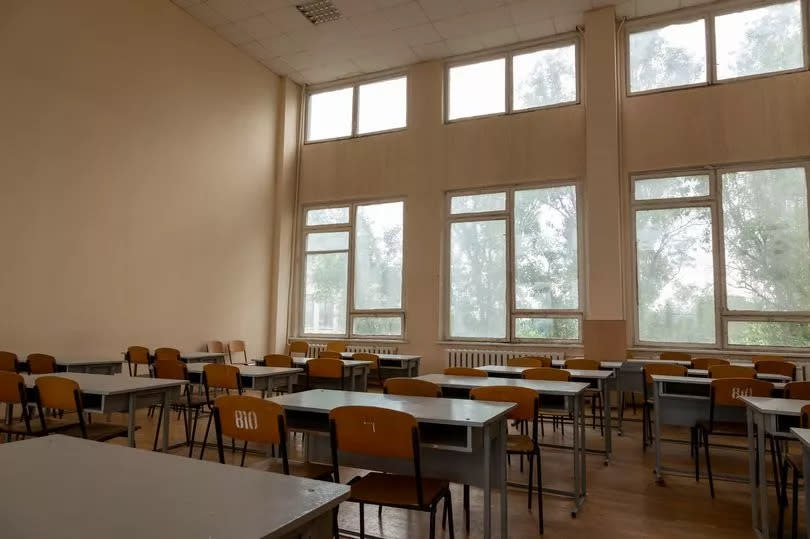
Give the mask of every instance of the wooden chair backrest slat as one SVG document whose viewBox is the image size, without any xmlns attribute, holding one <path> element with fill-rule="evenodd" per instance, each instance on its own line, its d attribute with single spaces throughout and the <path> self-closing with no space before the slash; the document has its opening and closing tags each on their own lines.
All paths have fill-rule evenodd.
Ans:
<svg viewBox="0 0 810 539">
<path fill-rule="evenodd" d="M 777 361 L 782 362 L 786 361 L 785 356 L 773 355 L 763 355 L 761 356 L 757 356 L 752 358 L 752 362 L 755 364 L 762 361 L 772 361 L 770 362 Z"/>
<path fill-rule="evenodd" d="M 180 361 L 180 352 L 178 349 L 167 347 L 163 347 L 155 349 L 154 354 L 155 361 L 169 360 L 173 360 Z"/>
<path fill-rule="evenodd" d="M 206 386 L 212 388 L 235 390 L 239 390 L 241 386 L 239 382 L 240 380 L 239 369 L 233 365 L 217 364 L 206 364 L 204 367 L 204 378 Z"/>
<path fill-rule="evenodd" d="M 309 347 L 308 343 L 304 341 L 291 341 L 289 344 L 289 355 L 296 354 L 302 354 L 306 355 L 308 353 Z"/>
<path fill-rule="evenodd" d="M 540 367 L 538 368 L 534 368 L 528 369 L 522 372 L 522 377 L 525 379 L 534 380 L 557 381 L 570 381 L 570 374 L 567 370 L 548 367 Z"/>
<path fill-rule="evenodd" d="M 341 359 L 327 358 L 318 358 L 316 359 L 312 359 L 307 362 L 307 370 L 310 377 L 317 378 L 330 378 L 339 379 L 343 377 L 343 371 L 344 365 Z"/>
<path fill-rule="evenodd" d="M 375 354 L 367 353 L 353 353 L 353 359 L 359 361 L 367 361 L 371 363 L 370 368 L 371 370 L 375 370 L 379 369 L 379 356 Z"/>
<path fill-rule="evenodd" d="M 21 393 L 21 389 L 24 388 L 24 380 L 22 376 L 14 372 L 0 371 L 0 403 L 13 404 L 22 404 L 22 400 L 24 397 L 24 393 Z"/>
<path fill-rule="evenodd" d="M 216 340 L 212 340 L 207 342 L 207 352 L 212 353 L 226 353 L 225 345 L 224 345 L 223 341 Z"/>
<path fill-rule="evenodd" d="M 139 346 L 131 346 L 127 348 L 125 356 L 127 361 L 132 364 L 148 365 L 150 357 L 149 349 L 147 347 Z"/>
<path fill-rule="evenodd" d="M 519 357 L 507 359 L 507 366 L 518 367 L 529 367 L 534 368 L 551 367 L 552 363 L 551 358 L 545 357 Z"/>
<path fill-rule="evenodd" d="M 801 410 L 801 428 L 810 428 L 810 404 L 803 406 Z"/>
<path fill-rule="evenodd" d="M 799 382 L 790 382 L 785 385 L 784 392 L 784 397 L 787 398 L 801 400 L 810 400 L 810 381 L 801 381 Z"/>
<path fill-rule="evenodd" d="M 717 378 L 755 378 L 756 372 L 753 367 L 749 367 L 725 365 L 718 365 L 709 368 L 709 376 L 714 379 Z"/>
<path fill-rule="evenodd" d="M 40 404 L 44 408 L 68 411 L 77 411 L 77 406 L 76 396 L 80 389 L 78 383 L 70 379 L 57 376 L 41 376 L 36 379 L 35 383 Z"/>
<path fill-rule="evenodd" d="M 324 351 L 319 351 L 318 356 L 318 358 L 335 359 L 342 359 L 341 353 L 336 351 L 322 350 Z"/>
<path fill-rule="evenodd" d="M 418 432 L 418 425 L 416 419 L 408 413 L 384 408 L 364 406 L 343 406 L 332 410 L 329 415 L 333 425 L 338 449 L 342 451 L 379 457 L 410 459 L 414 458 L 414 446 L 413 442 L 414 432 Z"/>
<path fill-rule="evenodd" d="M 646 384 L 653 384 L 652 376 L 655 375 L 680 376 L 686 376 L 687 372 L 687 368 L 685 366 L 667 363 L 657 364 L 648 364 L 650 363 L 644 365 L 644 376 Z"/>
<path fill-rule="evenodd" d="M 788 376 L 792 379 L 795 379 L 796 373 L 796 366 L 792 363 L 784 361 L 772 361 L 769 360 L 765 361 L 759 361 L 754 364 L 755 370 L 759 373 L 774 374 Z"/>
<path fill-rule="evenodd" d="M 12 372 L 16 372 L 17 368 L 17 356 L 15 353 L 4 351 L 0 351 L 0 371 Z"/>
<path fill-rule="evenodd" d="M 689 353 L 673 351 L 665 351 L 660 353 L 659 357 L 661 360 L 678 361 L 690 361 L 692 357 Z"/>
<path fill-rule="evenodd" d="M 444 374 L 447 375 L 459 376 L 480 377 L 488 377 L 488 372 L 472 368 L 464 367 L 450 367 L 444 369 Z"/>
<path fill-rule="evenodd" d="M 696 369 L 707 370 L 711 367 L 721 365 L 729 365 L 729 361 L 725 359 L 708 357 L 702 357 L 700 358 L 695 358 L 691 360 L 692 364 L 692 368 Z"/>
<path fill-rule="evenodd" d="M 473 388 L 470 392 L 470 398 L 476 400 L 502 402 L 514 403 L 518 405 L 511 409 L 506 416 L 510 419 L 520 421 L 527 421 L 534 420 L 537 414 L 539 399 L 537 392 L 529 388 L 516 386 L 491 386 L 487 387 L 479 387 Z"/>
<path fill-rule="evenodd" d="M 406 396 L 441 397 L 442 393 L 440 386 L 428 381 L 410 378 L 400 377 L 402 378 L 390 378 L 385 380 L 383 389 L 386 394 Z"/>
<path fill-rule="evenodd" d="M 744 396 L 763 397 L 769 397 L 773 390 L 773 384 L 766 381 L 749 378 L 739 378 L 729 377 L 712 380 L 711 389 L 711 400 L 712 406 L 745 407 L 745 403 L 739 398 Z"/>
<path fill-rule="evenodd" d="M 30 374 L 51 374 L 56 372 L 56 366 L 55 359 L 53 356 L 45 354 L 34 353 L 27 356 L 28 369 Z"/>
<path fill-rule="evenodd" d="M 284 434 L 282 430 L 285 413 L 283 407 L 276 403 L 253 396 L 241 395 L 222 395 L 215 400 L 215 409 L 218 410 L 221 432 L 225 436 L 244 441 L 269 444 L 279 444 Z"/>
<path fill-rule="evenodd" d="M 346 352 L 347 348 L 347 344 L 342 341 L 331 341 L 333 342 L 328 342 L 326 346 L 326 350 L 329 351 L 341 353 Z"/>
<path fill-rule="evenodd" d="M 270 367 L 280 367 L 291 368 L 293 365 L 293 361 L 291 357 L 286 355 L 276 354 L 269 354 L 264 356 L 265 366 Z"/>
<path fill-rule="evenodd" d="M 600 370 L 600 362 L 595 360 L 587 359 L 582 359 L 569 359 L 565 361 L 565 368 L 568 369 L 591 370 Z"/>
<path fill-rule="evenodd" d="M 187 368 L 186 364 L 178 360 L 170 360 L 166 359 L 155 362 L 154 369 L 154 374 L 155 378 L 162 379 L 185 380 L 187 379 Z"/>
</svg>

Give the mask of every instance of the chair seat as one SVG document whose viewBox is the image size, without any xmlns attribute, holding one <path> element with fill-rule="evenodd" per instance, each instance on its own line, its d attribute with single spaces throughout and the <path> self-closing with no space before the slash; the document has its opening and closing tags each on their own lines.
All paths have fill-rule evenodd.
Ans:
<svg viewBox="0 0 810 539">
<path fill-rule="evenodd" d="M 391 474 L 372 472 L 351 483 L 351 501 L 383 505 L 419 507 L 417 498 L 416 483 L 414 477 Z M 422 478 L 423 501 L 426 506 L 441 496 L 449 487 L 449 483 L 443 480 Z"/>
<path fill-rule="evenodd" d="M 721 422 L 715 421 L 712 425 L 706 420 L 702 420 L 697 422 L 696 426 L 708 432 L 713 435 L 722 436 L 747 436 L 747 427 L 745 423 L 733 422 Z"/>
<path fill-rule="evenodd" d="M 506 447 L 507 452 L 518 453 L 530 453 L 535 450 L 536 446 L 532 438 L 526 435 L 508 435 Z"/>
<path fill-rule="evenodd" d="M 128 437 L 128 427 L 124 425 L 94 422 L 90 424 L 85 425 L 86 439 L 103 442 L 118 437 Z M 82 431 L 79 425 L 75 425 L 64 430 L 60 430 L 59 433 L 64 435 L 82 438 Z M 136 426 L 134 430 L 139 430 L 140 426 Z"/>
<path fill-rule="evenodd" d="M 290 460 L 288 463 L 290 475 L 312 479 L 327 480 L 331 480 L 333 469 L 331 466 Z M 259 461 L 249 466 L 252 469 L 257 469 L 275 473 L 283 474 L 283 464 L 281 459 L 274 458 Z"/>
<path fill-rule="evenodd" d="M 7 433 L 40 436 L 44 434 L 41 425 L 41 420 L 38 418 L 32 418 L 30 421 L 31 432 L 28 432 L 24 421 L 19 421 L 15 422 L 10 425 L 4 423 L 0 423 L 0 432 Z M 62 420 L 49 417 L 45 419 L 46 428 L 46 432 L 58 432 L 62 429 L 68 428 L 78 424 L 76 421 Z"/>
</svg>

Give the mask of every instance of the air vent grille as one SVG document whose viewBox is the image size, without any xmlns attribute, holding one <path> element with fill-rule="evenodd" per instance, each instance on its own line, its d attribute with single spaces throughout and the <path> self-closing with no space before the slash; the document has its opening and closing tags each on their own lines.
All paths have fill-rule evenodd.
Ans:
<svg viewBox="0 0 810 539">
<path fill-rule="evenodd" d="M 312 24 L 317 25 L 337 20 L 341 18 L 341 13 L 331 0 L 318 0 L 295 6 Z"/>
</svg>

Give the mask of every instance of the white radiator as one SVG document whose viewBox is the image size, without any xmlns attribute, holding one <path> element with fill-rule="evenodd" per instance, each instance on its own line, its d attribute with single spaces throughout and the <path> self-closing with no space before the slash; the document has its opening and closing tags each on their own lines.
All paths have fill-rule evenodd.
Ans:
<svg viewBox="0 0 810 539">
<path fill-rule="evenodd" d="M 534 352 L 491 350 L 451 349 L 446 349 L 447 363 L 448 367 L 476 367 L 488 365 L 506 365 L 507 360 L 511 358 L 533 356 L 550 357 L 554 360 L 565 360 L 565 354 L 561 352 Z"/>
<path fill-rule="evenodd" d="M 381 354 L 396 354 L 398 349 L 396 346 L 384 345 L 369 343 L 367 344 L 351 344 L 347 345 L 347 351 L 350 352 Z M 326 350 L 326 343 L 310 343 L 307 355 L 307 357 L 317 357 L 319 352 Z"/>
</svg>

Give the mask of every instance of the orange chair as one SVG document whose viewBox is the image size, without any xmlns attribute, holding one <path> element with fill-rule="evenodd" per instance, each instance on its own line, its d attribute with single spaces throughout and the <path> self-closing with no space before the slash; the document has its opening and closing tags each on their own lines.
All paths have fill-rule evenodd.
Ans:
<svg viewBox="0 0 810 539">
<path fill-rule="evenodd" d="M 585 390 L 585 396 L 589 396 L 591 400 L 592 429 L 595 428 L 596 419 L 598 414 L 600 425 L 600 431 L 604 436 L 604 415 L 602 399 L 602 394 L 600 390 L 596 388 L 590 388 Z M 596 360 L 581 358 L 583 359 L 569 359 L 565 361 L 565 368 L 573 370 L 600 370 L 600 362 Z"/>
<path fill-rule="evenodd" d="M 189 435 L 189 414 L 193 409 L 198 416 L 200 410 L 207 402 L 203 399 L 193 394 L 188 385 L 184 389 L 184 394 L 178 399 L 170 403 L 170 409 L 178 410 L 183 416 L 184 431 L 186 440 L 186 444 L 191 445 L 191 441 Z M 153 372 L 154 378 L 161 379 L 184 380 L 188 380 L 187 365 L 181 361 L 175 360 L 163 360 L 155 362 Z M 160 431 L 163 414 L 159 413 L 153 446 L 153 451 L 157 450 L 158 435 Z M 160 408 L 162 412 L 162 404 L 155 405 Z"/>
<path fill-rule="evenodd" d="M 248 364 L 248 359 L 246 351 L 246 345 L 245 341 L 241 340 L 232 340 L 228 343 L 228 347 L 229 361 L 232 363 L 244 364 Z M 234 354 L 239 354 L 241 353 L 244 360 L 238 362 L 234 361 Z"/>
<path fill-rule="evenodd" d="M 665 351 L 660 353 L 659 359 L 663 360 L 674 361 L 690 361 L 692 357 L 689 353 L 673 351 Z"/>
<path fill-rule="evenodd" d="M 756 356 L 752 358 L 752 363 L 756 364 L 761 361 L 777 361 L 782 362 L 786 361 L 785 356 L 771 355 L 763 355 L 761 356 Z"/>
<path fill-rule="evenodd" d="M 653 363 L 646 363 L 643 368 L 644 383 L 643 390 L 643 408 L 642 427 L 643 431 L 642 444 L 642 449 L 646 451 L 646 448 L 652 441 L 653 436 L 652 431 L 652 413 L 654 405 L 654 401 L 652 395 L 652 389 L 653 381 L 652 376 L 656 375 L 677 376 L 686 376 L 687 372 L 687 368 L 681 365 L 666 363 L 659 364 Z M 693 427 L 691 431 L 693 437 L 695 431 Z"/>
<path fill-rule="evenodd" d="M 514 386 L 492 386 L 473 388 L 470 393 L 470 399 L 477 400 L 516 403 L 516 407 L 510 410 L 507 415 L 508 419 L 520 422 L 532 422 L 531 436 L 520 434 L 507 436 L 507 455 L 515 454 L 527 457 L 529 465 L 528 480 L 528 507 L 531 511 L 533 488 L 533 474 L 534 456 L 537 460 L 537 476 L 539 532 L 542 536 L 544 530 L 543 515 L 541 457 L 538 436 L 538 421 L 540 400 L 537 392 L 529 388 Z"/>
<path fill-rule="evenodd" d="M 570 382 L 570 374 L 567 370 L 548 367 L 529 368 L 522 372 L 522 378 L 529 380 L 559 381 Z M 565 419 L 571 418 L 571 412 L 554 408 L 546 409 L 540 408 L 540 422 L 541 436 L 544 436 L 544 418 L 548 416 L 552 418 L 552 427 L 555 432 L 559 421 L 562 436 L 564 436 Z"/>
<path fill-rule="evenodd" d="M 420 435 L 417 421 L 413 416 L 404 412 L 384 408 L 361 406 L 344 406 L 333 409 L 329 414 L 331 439 L 333 472 L 336 482 L 340 481 L 339 452 L 367 455 L 373 457 L 412 461 L 414 473 L 402 475 L 372 472 L 362 477 L 358 476 L 349 481 L 351 488 L 349 501 L 359 503 L 360 538 L 365 537 L 364 506 L 369 504 L 430 512 L 430 539 L 435 539 L 435 517 L 439 502 L 444 500 L 444 511 L 449 514 L 449 538 L 454 539 L 451 493 L 448 481 L 424 478 L 421 472 Z M 335 528 L 337 519 L 337 510 L 335 510 Z"/>
<path fill-rule="evenodd" d="M 163 347 L 155 349 L 154 354 L 154 360 L 155 362 L 164 360 L 181 361 L 181 357 L 180 352 L 178 349 L 167 347 Z"/>
<path fill-rule="evenodd" d="M 334 384 L 334 380 L 338 380 L 340 389 L 344 390 L 344 364 L 342 360 L 331 358 L 319 358 L 309 360 L 306 365 L 307 378 L 306 387 L 312 387 L 313 380 L 320 381 L 327 380 Z"/>
<path fill-rule="evenodd" d="M 206 446 L 211 424 L 213 417 L 213 413 L 214 400 L 212 396 L 212 389 L 223 390 L 229 395 L 231 391 L 235 391 L 241 395 L 243 391 L 239 369 L 233 365 L 217 364 L 206 364 L 203 368 L 202 382 L 204 387 L 205 397 L 205 403 L 208 407 L 210 411 L 199 458 L 202 460 Z M 195 414 L 192 430 L 189 453 L 191 457 L 198 418 L 199 414 Z"/>
<path fill-rule="evenodd" d="M 706 357 L 699 358 L 695 358 L 691 360 L 691 365 L 693 369 L 707 370 L 711 367 L 721 365 L 729 365 L 729 361 L 725 359 Z"/>
<path fill-rule="evenodd" d="M 58 422 L 58 434 L 82 438 L 101 442 L 110 440 L 117 437 L 128 437 L 128 426 L 94 421 L 90 424 L 85 421 L 81 391 L 78 383 L 73 380 L 59 376 L 40 376 L 35 381 L 36 393 L 36 400 L 42 432 L 49 433 L 54 431 L 54 427 L 49 425 L 45 418 L 44 409 L 50 409 L 76 413 L 77 421 L 72 423 Z"/>
<path fill-rule="evenodd" d="M 228 358 L 228 362 L 230 362 L 230 356 L 223 341 L 213 340 L 207 342 L 206 348 L 209 353 L 223 354 Z"/>
<path fill-rule="evenodd" d="M 755 378 L 756 372 L 753 367 L 749 367 L 725 365 L 717 365 L 709 368 L 709 377 L 713 379 L 732 378 Z"/>
<path fill-rule="evenodd" d="M 472 368 L 462 367 L 448 367 L 443 370 L 445 375 L 457 376 L 480 377 L 488 377 L 488 373 L 485 371 Z"/>
<path fill-rule="evenodd" d="M 755 363 L 754 367 L 757 373 L 781 375 L 789 377 L 791 380 L 795 380 L 796 376 L 796 365 L 792 363 L 784 361 L 779 361 L 763 360 Z"/>
<path fill-rule="evenodd" d="M 376 374 L 375 378 L 381 388 L 383 385 L 383 381 L 381 373 L 380 360 L 378 355 L 369 353 L 353 353 L 353 359 L 357 361 L 367 361 L 371 363 L 369 367 L 369 374 L 373 375 Z"/>
<path fill-rule="evenodd" d="M 507 359 L 507 366 L 514 367 L 526 367 L 535 368 L 550 367 L 552 366 L 552 362 L 551 358 L 545 357 L 517 357 L 513 358 Z"/>
<path fill-rule="evenodd" d="M 799 381 L 801 382 L 794 381 L 786 384 L 783 391 L 784 398 L 789 399 L 810 400 L 810 381 Z"/>
<path fill-rule="evenodd" d="M 334 352 L 343 353 L 347 351 L 347 346 L 345 342 L 341 341 L 331 341 L 326 344 L 326 350 Z"/>
<path fill-rule="evenodd" d="M 17 355 L 13 353 L 4 351 L 0 351 L 0 372 L 17 372 Z"/>
<path fill-rule="evenodd" d="M 696 433 L 693 449 L 695 457 L 695 479 L 699 481 L 699 453 L 698 440 L 702 440 L 705 453 L 706 465 L 710 488 L 711 498 L 715 497 L 709 447 L 709 435 L 747 437 L 747 424 L 744 419 L 736 422 L 726 421 L 719 423 L 715 421 L 716 409 L 719 407 L 745 409 L 745 403 L 739 398 L 741 395 L 757 397 L 769 397 L 773 390 L 773 384 L 762 380 L 757 380 L 752 377 L 732 377 L 713 379 L 710 390 L 710 403 L 709 420 L 699 420 L 695 425 Z M 735 367 L 719 366 L 713 369 L 731 368 Z"/>
<path fill-rule="evenodd" d="M 28 410 L 25 386 L 23 377 L 15 372 L 3 370 L 0 373 L 0 403 L 5 404 L 7 419 L 5 423 L 0 423 L 0 433 L 6 434 L 7 441 L 11 441 L 12 435 L 18 440 L 22 437 L 38 434 L 32 431 Z M 21 406 L 22 422 L 14 422 L 14 406 L 18 404 Z"/>
<path fill-rule="evenodd" d="M 327 350 L 323 350 L 318 352 L 318 358 L 334 359 L 338 359 L 338 360 L 342 359 L 341 353 L 339 352 Z"/>
<path fill-rule="evenodd" d="M 217 398 L 213 408 L 219 462 L 225 464 L 223 436 L 227 436 L 234 440 L 244 441 L 240 466 L 244 467 L 247 447 L 248 443 L 258 443 L 273 446 L 278 445 L 280 458 L 262 462 L 253 468 L 260 467 L 267 471 L 317 479 L 331 481 L 333 471 L 331 466 L 311 463 L 290 463 L 288 459 L 287 444 L 287 434 L 284 409 L 277 403 L 246 395 L 225 395 Z"/>
<path fill-rule="evenodd" d="M 383 393 L 387 394 L 405 396 L 442 397 L 442 391 L 440 386 L 428 381 L 412 378 L 400 377 L 398 378 L 390 378 L 384 381 Z"/>
<path fill-rule="evenodd" d="M 56 365 L 55 358 L 52 356 L 44 354 L 35 353 L 27 355 L 27 369 L 29 374 L 52 374 L 56 372 Z"/>
<path fill-rule="evenodd" d="M 270 367 L 291 368 L 293 367 L 293 361 L 292 357 L 286 355 L 278 354 L 269 354 L 264 356 L 263 360 L 264 366 Z"/>
<path fill-rule="evenodd" d="M 298 355 L 306 356 L 309 351 L 309 346 L 307 342 L 303 341 L 290 341 L 289 346 L 289 356 Z"/>
<path fill-rule="evenodd" d="M 125 359 L 127 363 L 129 374 L 131 376 L 137 376 L 138 366 L 143 364 L 149 371 L 150 363 L 150 354 L 148 348 L 141 346 L 130 346 L 125 353 Z"/>
</svg>

